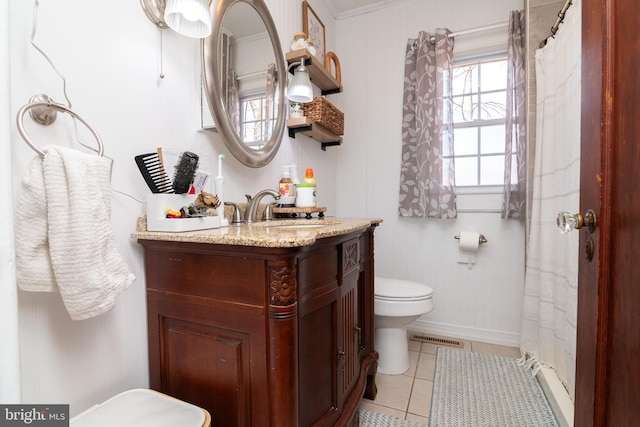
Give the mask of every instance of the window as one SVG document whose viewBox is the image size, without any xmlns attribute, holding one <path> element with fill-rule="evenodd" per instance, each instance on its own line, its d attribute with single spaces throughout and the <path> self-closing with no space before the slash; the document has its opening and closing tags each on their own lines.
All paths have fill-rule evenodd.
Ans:
<svg viewBox="0 0 640 427">
<path fill-rule="evenodd" d="M 492 186 L 503 185 L 505 142 L 505 125 L 507 70 L 507 61 L 505 56 L 488 60 L 462 63 L 453 66 L 453 105 L 455 178 L 457 187 L 466 186 Z"/>
<path fill-rule="evenodd" d="M 274 125 L 275 118 L 267 119 L 267 102 L 265 94 L 257 96 L 248 96 L 240 99 L 240 108 L 241 138 L 246 144 L 255 148 L 260 148 L 270 135 Z"/>
</svg>

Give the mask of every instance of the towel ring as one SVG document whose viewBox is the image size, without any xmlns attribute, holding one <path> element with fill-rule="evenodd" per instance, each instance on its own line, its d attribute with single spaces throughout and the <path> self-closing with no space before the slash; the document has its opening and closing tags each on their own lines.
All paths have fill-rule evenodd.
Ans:
<svg viewBox="0 0 640 427">
<path fill-rule="evenodd" d="M 27 144 L 40 155 L 44 156 L 45 153 L 36 146 L 29 138 L 26 134 L 23 123 L 23 116 L 28 110 L 33 120 L 45 126 L 52 124 L 57 119 L 57 111 L 69 114 L 86 126 L 98 142 L 98 155 L 103 157 L 104 149 L 104 145 L 97 131 L 76 113 L 65 105 L 54 102 L 50 97 L 44 94 L 35 95 L 31 98 L 29 103 L 25 105 L 18 111 L 16 120 L 18 131 Z"/>
</svg>

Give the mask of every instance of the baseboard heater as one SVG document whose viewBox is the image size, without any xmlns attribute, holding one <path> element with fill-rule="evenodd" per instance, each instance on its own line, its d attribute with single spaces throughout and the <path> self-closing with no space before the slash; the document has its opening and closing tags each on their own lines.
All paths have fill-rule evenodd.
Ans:
<svg viewBox="0 0 640 427">
<path fill-rule="evenodd" d="M 463 342 L 459 340 L 453 338 L 430 335 L 420 333 L 410 332 L 409 337 L 410 340 L 434 344 L 460 348 L 463 348 L 464 346 Z"/>
</svg>

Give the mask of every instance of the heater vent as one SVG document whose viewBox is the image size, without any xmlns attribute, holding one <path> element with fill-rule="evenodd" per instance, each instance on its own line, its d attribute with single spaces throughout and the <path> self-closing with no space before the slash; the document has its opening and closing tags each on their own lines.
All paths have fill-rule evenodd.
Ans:
<svg viewBox="0 0 640 427">
<path fill-rule="evenodd" d="M 443 345 L 453 347 L 463 348 L 464 347 L 463 343 L 459 340 L 451 338 L 435 336 L 418 333 L 410 333 L 409 339 L 413 341 L 417 341 L 439 345 Z"/>
</svg>

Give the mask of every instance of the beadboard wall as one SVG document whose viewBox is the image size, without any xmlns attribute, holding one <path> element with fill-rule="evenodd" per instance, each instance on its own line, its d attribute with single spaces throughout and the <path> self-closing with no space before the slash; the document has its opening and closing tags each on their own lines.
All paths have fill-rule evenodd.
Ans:
<svg viewBox="0 0 640 427">
<path fill-rule="evenodd" d="M 376 274 L 426 283 L 433 288 L 434 310 L 409 326 L 421 332 L 518 346 L 524 276 L 524 224 L 519 221 L 500 219 L 500 194 L 459 194 L 459 207 L 464 210 L 456 220 L 424 220 L 398 217 L 398 196 L 401 156 L 401 129 L 405 47 L 408 38 L 416 38 L 420 30 L 432 32 L 438 27 L 446 27 L 454 32 L 508 21 L 510 10 L 523 8 L 523 0 L 459 0 L 446 2 L 435 0 L 412 0 L 394 3 L 384 8 L 337 21 L 337 51 L 341 60 L 344 91 L 340 96 L 340 105 L 345 113 L 345 141 L 338 158 L 338 184 L 337 199 L 338 215 L 345 216 L 379 217 L 384 221 L 376 232 Z M 474 267 L 457 263 L 457 241 L 453 238 L 462 230 L 472 230 L 484 234 L 489 242 L 480 247 Z M 453 55 L 472 41 L 486 35 L 479 33 L 456 39 Z M 502 33 L 506 42 L 506 28 Z"/>
</svg>

